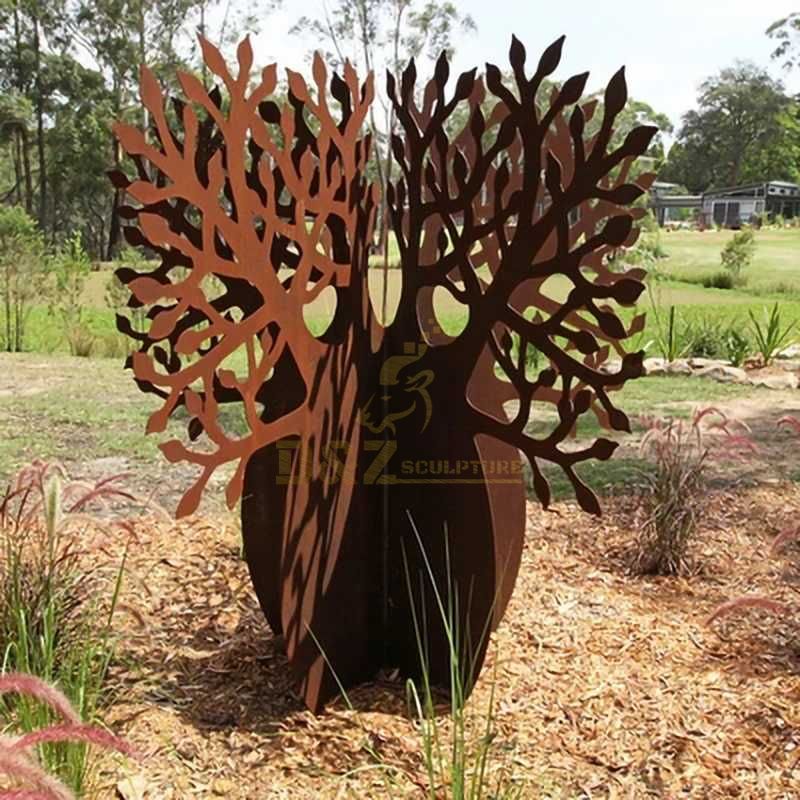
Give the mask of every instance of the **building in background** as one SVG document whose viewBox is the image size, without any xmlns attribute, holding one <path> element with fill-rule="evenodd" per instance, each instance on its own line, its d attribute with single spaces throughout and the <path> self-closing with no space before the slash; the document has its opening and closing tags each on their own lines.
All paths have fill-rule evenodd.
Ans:
<svg viewBox="0 0 800 800">
<path fill-rule="evenodd" d="M 710 190 L 700 195 L 689 195 L 677 194 L 678 187 L 674 184 L 659 182 L 654 183 L 650 193 L 650 206 L 654 212 L 661 227 L 674 219 L 685 219 L 689 212 L 698 224 L 705 227 L 717 226 L 729 228 L 738 228 L 742 225 L 754 222 L 765 213 L 772 219 L 779 215 L 786 219 L 800 217 L 800 185 L 784 181 L 768 181 Z"/>
</svg>

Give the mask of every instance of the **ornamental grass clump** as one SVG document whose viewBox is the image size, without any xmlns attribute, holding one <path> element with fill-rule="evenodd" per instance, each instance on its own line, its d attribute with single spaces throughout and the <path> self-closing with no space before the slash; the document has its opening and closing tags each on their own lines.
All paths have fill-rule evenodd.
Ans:
<svg viewBox="0 0 800 800">
<path fill-rule="evenodd" d="M 106 678 L 114 650 L 111 622 L 117 605 L 128 545 L 134 531 L 130 520 L 115 521 L 114 503 L 129 503 L 136 498 L 119 487 L 120 475 L 89 484 L 70 480 L 61 466 L 36 461 L 12 479 L 0 501 L 0 673 L 24 673 L 58 685 L 73 704 L 82 722 L 93 723 L 107 694 Z M 80 795 L 91 776 L 85 742 L 38 739 L 40 765 Z M 46 705 L 29 703 L 24 697 L 0 698 L 0 722 L 28 734 L 53 723 L 52 710 Z"/>
<path fill-rule="evenodd" d="M 70 787 L 50 773 L 37 755 L 37 749 L 46 744 L 52 746 L 79 745 L 83 747 L 90 745 L 134 757 L 134 751 L 125 741 L 96 725 L 87 725 L 63 693 L 34 676 L 20 673 L 11 673 L 0 677 L 0 697 L 5 702 L 12 695 L 17 697 L 16 707 L 25 705 L 38 708 L 54 721 L 29 732 L 22 721 L 18 727 L 23 731 L 15 735 L 0 735 L 0 800 L 75 800 L 76 796 Z"/>
<path fill-rule="evenodd" d="M 708 486 L 707 468 L 711 460 L 718 458 L 743 458 L 755 452 L 755 446 L 748 436 L 749 430 L 744 423 L 730 420 L 718 409 L 710 407 L 696 411 L 689 423 L 683 420 L 648 420 L 648 429 L 640 444 L 641 454 L 653 462 L 653 469 L 644 475 L 645 485 L 642 502 L 646 517 L 640 527 L 632 565 L 634 573 L 648 575 L 676 575 L 687 568 L 689 546 L 696 531 L 702 503 Z"/>
</svg>

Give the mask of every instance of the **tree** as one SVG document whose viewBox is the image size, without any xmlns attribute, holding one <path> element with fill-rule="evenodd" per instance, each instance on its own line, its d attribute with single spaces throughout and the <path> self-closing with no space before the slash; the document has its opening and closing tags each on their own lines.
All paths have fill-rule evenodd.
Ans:
<svg viewBox="0 0 800 800">
<path fill-rule="evenodd" d="M 774 39 L 778 44 L 772 55 L 773 58 L 785 60 L 783 66 L 787 69 L 791 69 L 800 65 L 800 11 L 796 11 L 774 22 L 767 30 L 767 35 Z"/>
<path fill-rule="evenodd" d="M 26 324 L 33 304 L 41 300 L 47 287 L 48 269 L 42 238 L 33 219 L 19 206 L 2 206 L 0 210 L 0 301 L 2 305 L 3 332 L 5 349 L 10 352 L 20 352 L 24 349 Z"/>
<path fill-rule="evenodd" d="M 28 99 L 15 90 L 9 90 L 0 101 L 0 143 L 10 147 L 13 166 L 13 184 L 2 199 L 22 206 L 29 215 L 33 213 L 33 179 L 30 158 L 30 133 L 32 128 L 33 110 Z"/>
<path fill-rule="evenodd" d="M 195 26 L 205 35 L 207 13 L 221 4 L 218 0 L 81 0 L 73 8 L 70 29 L 92 56 L 105 77 L 110 89 L 111 119 L 122 119 L 134 109 L 140 114 L 144 126 L 148 126 L 147 109 L 135 104 L 140 65 L 147 65 L 165 83 L 172 81 L 176 70 L 191 68 L 193 62 L 192 41 Z M 119 249 L 121 230 L 118 212 L 123 200 L 118 190 L 112 194 L 108 222 L 107 241 L 103 247 L 107 259 L 112 259 Z M 236 5 L 229 3 L 219 33 L 224 41 L 240 37 L 240 25 L 246 25 L 249 30 L 255 30 L 256 22 L 252 16 L 240 14 Z M 109 136 L 113 169 L 120 169 L 120 154 L 118 142 Z M 103 172 L 94 175 L 100 179 Z"/>
<path fill-rule="evenodd" d="M 764 70 L 752 64 L 741 62 L 702 82 L 696 109 L 686 113 L 665 167 L 660 174 L 661 178 L 686 185 L 692 192 L 701 192 L 712 186 L 730 186 L 752 181 L 795 179 L 800 168 L 797 157 L 800 141 L 796 124 L 797 103 L 785 94 L 784 87 Z"/>
</svg>

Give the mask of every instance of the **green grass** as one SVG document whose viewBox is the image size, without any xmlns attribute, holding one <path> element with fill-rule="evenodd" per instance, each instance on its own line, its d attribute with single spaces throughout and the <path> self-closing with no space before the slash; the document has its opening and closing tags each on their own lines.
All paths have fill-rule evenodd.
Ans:
<svg viewBox="0 0 800 800">
<path fill-rule="evenodd" d="M 765 294 L 782 293 L 800 295 L 800 227 L 786 230 L 765 229 L 756 232 L 756 248 L 753 263 L 745 273 L 747 280 L 746 290 L 751 293 Z M 679 231 L 661 234 L 661 242 L 669 257 L 657 263 L 659 272 L 673 279 L 681 281 L 699 282 L 722 268 L 720 254 L 724 246 L 733 236 L 734 231 Z"/>
</svg>

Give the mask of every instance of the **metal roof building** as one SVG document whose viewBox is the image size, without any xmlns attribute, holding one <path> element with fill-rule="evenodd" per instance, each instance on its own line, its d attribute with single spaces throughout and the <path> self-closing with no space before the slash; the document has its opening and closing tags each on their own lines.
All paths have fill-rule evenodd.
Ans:
<svg viewBox="0 0 800 800">
<path fill-rule="evenodd" d="M 784 181 L 766 181 L 716 189 L 711 189 L 699 195 L 682 195 L 672 194 L 673 184 L 654 182 L 650 195 L 650 204 L 661 226 L 668 219 L 670 209 L 695 209 L 699 223 L 707 226 L 716 225 L 729 228 L 736 228 L 753 221 L 758 216 L 766 212 L 771 218 L 780 215 L 788 219 L 800 216 L 800 185 Z"/>
</svg>

